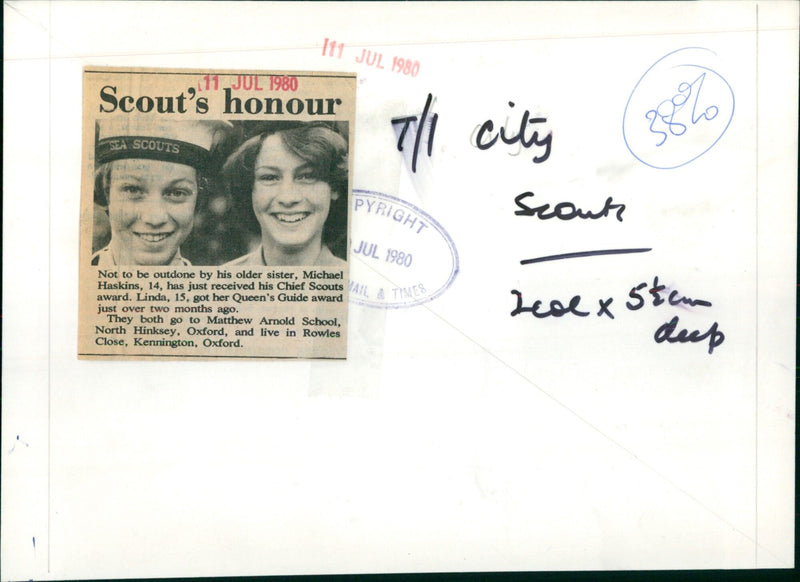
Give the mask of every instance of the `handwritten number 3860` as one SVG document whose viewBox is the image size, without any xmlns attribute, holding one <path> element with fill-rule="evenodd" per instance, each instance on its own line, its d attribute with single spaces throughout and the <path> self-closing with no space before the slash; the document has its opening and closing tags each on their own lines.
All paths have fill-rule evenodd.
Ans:
<svg viewBox="0 0 800 582">
<path fill-rule="evenodd" d="M 651 121 L 649 129 L 653 133 L 663 135 L 662 139 L 656 146 L 664 144 L 668 137 L 667 132 L 655 129 L 654 125 L 659 119 L 667 126 L 667 130 L 674 136 L 682 136 L 688 128 L 685 124 L 675 121 L 675 116 L 686 104 L 694 93 L 694 98 L 692 106 L 691 120 L 692 126 L 703 119 L 711 122 L 719 113 L 718 107 L 714 105 L 709 106 L 698 116 L 696 115 L 697 103 L 706 74 L 703 73 L 691 83 L 683 82 L 678 85 L 678 93 L 671 98 L 663 101 L 654 109 L 647 111 L 645 117 Z"/>
</svg>

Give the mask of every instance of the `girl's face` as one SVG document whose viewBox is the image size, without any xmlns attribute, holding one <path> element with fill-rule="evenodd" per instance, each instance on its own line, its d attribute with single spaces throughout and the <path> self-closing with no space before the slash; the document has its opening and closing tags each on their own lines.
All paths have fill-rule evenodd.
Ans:
<svg viewBox="0 0 800 582">
<path fill-rule="evenodd" d="M 117 263 L 123 265 L 167 265 L 172 261 L 192 229 L 198 190 L 196 170 L 186 165 L 156 160 L 125 159 L 113 161 L 110 174 L 109 195 L 109 214 L 112 235 L 111 246 Z"/>
<path fill-rule="evenodd" d="M 294 254 L 308 250 L 317 251 L 321 249 L 323 226 L 329 213 L 331 201 L 339 197 L 309 163 L 286 149 L 279 133 L 268 136 L 264 141 L 255 162 L 255 177 L 252 195 L 253 210 L 261 226 L 263 244 L 266 251 L 273 250 L 282 253 Z"/>
</svg>

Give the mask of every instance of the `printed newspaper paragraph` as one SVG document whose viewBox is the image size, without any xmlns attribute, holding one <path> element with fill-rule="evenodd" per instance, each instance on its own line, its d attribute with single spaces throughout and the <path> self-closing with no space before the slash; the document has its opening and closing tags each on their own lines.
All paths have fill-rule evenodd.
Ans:
<svg viewBox="0 0 800 582">
<path fill-rule="evenodd" d="M 355 77 L 349 74 L 86 68 L 84 83 L 84 159 L 82 187 L 79 358 L 258 357 L 346 358 L 347 348 L 348 264 Z"/>
</svg>

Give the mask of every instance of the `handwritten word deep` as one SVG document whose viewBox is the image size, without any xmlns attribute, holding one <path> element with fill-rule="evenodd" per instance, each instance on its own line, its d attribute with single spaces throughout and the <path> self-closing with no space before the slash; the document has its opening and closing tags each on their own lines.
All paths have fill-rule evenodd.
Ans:
<svg viewBox="0 0 800 582">
<path fill-rule="evenodd" d="M 669 343 L 697 343 L 709 338 L 709 344 L 708 353 L 712 354 L 715 348 L 721 345 L 725 339 L 724 333 L 718 330 L 718 323 L 714 322 L 706 332 L 701 335 L 698 329 L 690 332 L 686 329 L 681 329 L 674 337 L 673 334 L 679 323 L 679 316 L 674 316 L 670 321 L 664 324 L 657 329 L 654 335 L 654 339 L 657 343 L 661 343 L 665 341 Z"/>
<path fill-rule="evenodd" d="M 521 209 L 515 211 L 514 214 L 520 216 L 530 216 L 537 217 L 542 220 L 547 220 L 553 218 L 557 218 L 563 220 L 570 220 L 575 218 L 588 219 L 594 220 L 607 217 L 612 210 L 616 210 L 616 217 L 618 221 L 623 222 L 622 215 L 626 207 L 625 204 L 613 204 L 613 199 L 610 195 L 606 200 L 603 209 L 595 213 L 578 208 L 572 202 L 562 202 L 557 204 L 548 215 L 547 210 L 551 207 L 548 203 L 535 207 L 530 207 L 522 201 L 527 198 L 531 198 L 535 196 L 533 192 L 527 191 L 515 197 L 515 203 Z"/>
<path fill-rule="evenodd" d="M 536 124 L 542 124 L 547 122 L 547 118 L 541 117 L 530 118 L 530 112 L 526 109 L 523 114 L 520 122 L 519 129 L 516 135 L 509 135 L 505 127 L 501 126 L 498 133 L 492 136 L 495 126 L 493 121 L 487 120 L 481 125 L 476 136 L 476 146 L 482 150 L 487 150 L 493 147 L 499 139 L 504 143 L 510 145 L 519 143 L 526 148 L 534 146 L 546 148 L 543 153 L 532 158 L 533 162 L 537 164 L 546 161 L 550 156 L 552 144 L 552 130 L 540 139 L 539 133 L 536 128 Z M 532 135 L 528 136 L 530 125 L 534 126 Z M 515 107 L 515 102 L 509 101 L 509 107 Z"/>
<path fill-rule="evenodd" d="M 672 289 L 667 297 L 667 286 L 659 283 L 659 277 L 655 275 L 651 286 L 646 281 L 632 287 L 627 296 L 635 301 L 626 301 L 624 305 L 631 312 L 636 312 L 646 305 L 645 296 L 639 292 L 647 287 L 652 300 L 652 306 L 657 307 L 664 305 L 671 307 L 712 307 L 712 302 L 702 299 L 694 299 L 683 295 L 676 289 Z M 656 343 L 697 343 L 708 340 L 708 353 L 712 354 L 715 348 L 719 347 L 725 341 L 725 334 L 719 329 L 719 325 L 716 321 L 703 334 L 700 330 L 677 329 L 680 321 L 678 316 L 674 316 L 671 320 L 658 327 L 653 337 Z M 544 307 L 545 302 L 538 299 L 528 306 L 523 306 L 524 302 L 522 292 L 513 288 L 510 293 L 516 297 L 516 304 L 510 313 L 512 318 L 522 313 L 530 313 L 534 318 L 541 319 L 549 317 L 559 318 L 569 314 L 583 318 L 590 316 L 590 312 L 579 310 L 582 299 L 581 295 L 574 295 L 566 304 L 559 300 L 549 301 L 549 309 Z M 614 301 L 614 296 L 597 299 L 599 308 L 595 315 L 600 318 L 616 319 L 611 307 Z"/>
<path fill-rule="evenodd" d="M 426 126 L 426 122 L 432 101 L 432 94 L 429 93 L 422 113 L 417 124 L 412 161 L 412 172 L 416 172 L 416 166 L 420 143 L 422 138 L 423 130 Z M 403 151 L 405 137 L 410 124 L 418 120 L 417 116 L 408 116 L 401 118 L 396 118 L 391 120 L 393 125 L 404 124 L 398 139 L 397 147 L 398 151 Z M 430 117 L 430 125 L 428 132 L 427 154 L 430 158 L 432 154 L 434 135 L 439 114 L 435 113 Z"/>
</svg>

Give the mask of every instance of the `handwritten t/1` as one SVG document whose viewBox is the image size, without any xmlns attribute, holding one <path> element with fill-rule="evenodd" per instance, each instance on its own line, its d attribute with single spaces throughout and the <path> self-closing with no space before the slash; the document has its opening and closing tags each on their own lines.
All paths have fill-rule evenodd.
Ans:
<svg viewBox="0 0 800 582">
<path fill-rule="evenodd" d="M 422 130 L 425 126 L 432 101 L 432 94 L 429 93 L 421 116 L 418 123 L 416 132 L 412 162 L 412 172 L 416 172 L 416 165 L 420 143 L 422 136 Z M 399 136 L 397 145 L 398 151 L 403 151 L 403 143 L 410 123 L 418 120 L 417 116 L 409 116 L 390 120 L 394 124 L 404 124 Z M 430 158 L 432 154 L 434 133 L 438 119 L 438 114 L 434 113 L 430 119 L 430 127 L 428 133 L 427 153 Z"/>
</svg>

